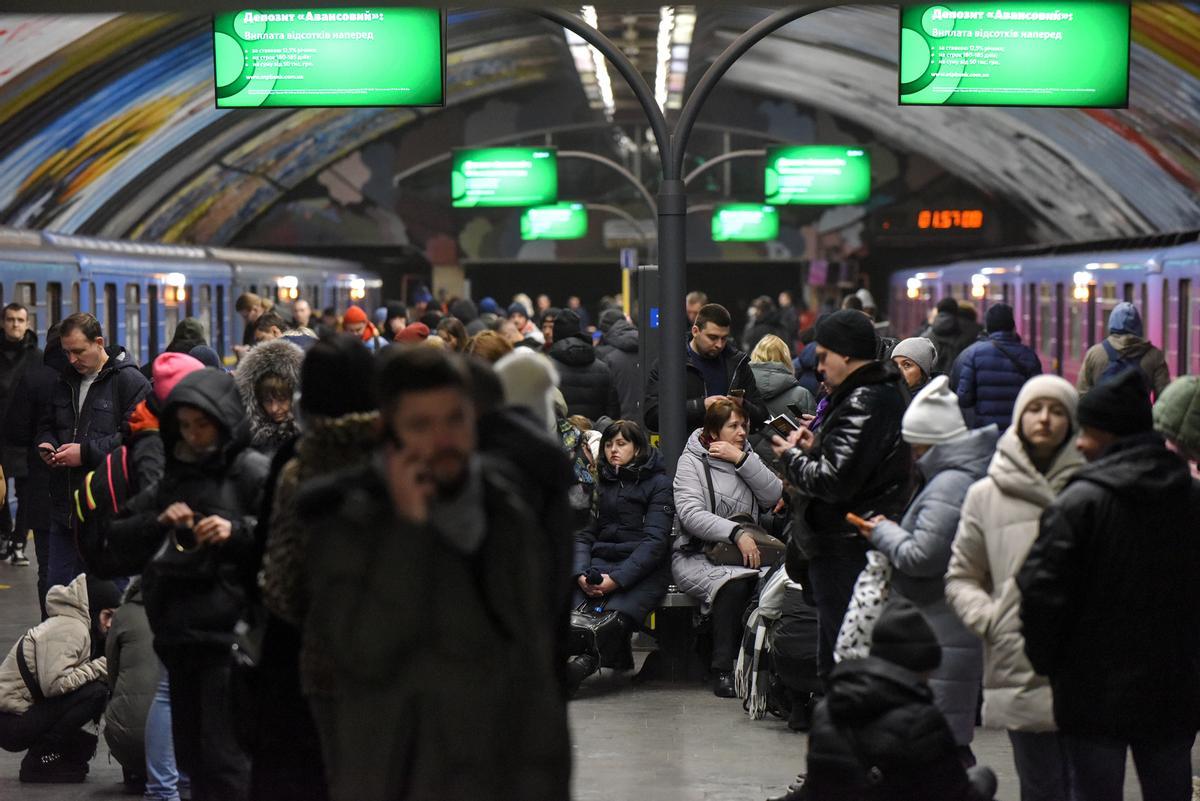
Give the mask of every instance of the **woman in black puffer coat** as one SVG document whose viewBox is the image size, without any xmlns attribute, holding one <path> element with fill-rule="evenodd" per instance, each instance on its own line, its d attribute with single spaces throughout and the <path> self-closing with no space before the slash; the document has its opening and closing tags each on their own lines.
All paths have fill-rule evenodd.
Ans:
<svg viewBox="0 0 1200 801">
<path fill-rule="evenodd" d="M 574 569 L 577 585 L 574 601 L 576 607 L 598 608 L 619 613 L 620 626 L 604 635 L 618 642 L 596 642 L 596 648 L 572 657 L 568 665 L 569 685 L 573 690 L 601 665 L 601 656 L 626 647 L 630 635 L 639 628 L 646 615 L 658 606 L 672 578 L 668 558 L 674 514 L 673 492 L 659 451 L 651 447 L 644 431 L 636 423 L 621 420 L 611 424 L 603 433 L 600 449 L 597 502 L 589 524 L 576 535 Z"/>
</svg>

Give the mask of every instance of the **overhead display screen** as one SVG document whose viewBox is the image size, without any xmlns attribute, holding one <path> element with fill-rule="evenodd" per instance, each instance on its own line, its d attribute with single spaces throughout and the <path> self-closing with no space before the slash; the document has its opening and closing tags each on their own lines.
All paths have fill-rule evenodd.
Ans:
<svg viewBox="0 0 1200 801">
<path fill-rule="evenodd" d="M 217 13 L 214 17 L 214 58 L 217 107 L 221 108 L 270 107 L 440 106 L 444 104 L 445 72 L 444 29 L 441 11 L 436 8 L 370 8 L 255 10 Z"/>
<path fill-rule="evenodd" d="M 773 241 L 779 237 L 779 212 L 774 206 L 758 204 L 720 204 L 715 207 L 712 218 L 712 239 L 716 242 L 736 241 L 741 242 Z"/>
<path fill-rule="evenodd" d="M 458 208 L 532 206 L 551 204 L 557 201 L 557 154 L 554 148 L 506 148 L 460 149 L 453 152 L 451 179 L 452 206 Z"/>
<path fill-rule="evenodd" d="M 580 239 L 586 236 L 588 228 L 588 218 L 586 209 L 582 203 L 560 203 L 551 205 L 534 207 L 525 210 L 521 218 L 521 238 L 526 241 L 543 240 L 569 240 Z"/>
<path fill-rule="evenodd" d="M 1076 107 L 1125 107 L 1128 103 L 1130 35 L 1130 6 L 1123 2 L 996 2 L 906 6 L 900 13 L 899 104 Z"/>
<path fill-rule="evenodd" d="M 863 148 L 857 146 L 805 145 L 801 146 L 778 146 L 768 149 L 765 177 L 765 198 L 767 203 L 777 205 L 801 204 L 806 205 L 852 205 L 865 203 L 870 197 L 870 158 Z"/>
</svg>

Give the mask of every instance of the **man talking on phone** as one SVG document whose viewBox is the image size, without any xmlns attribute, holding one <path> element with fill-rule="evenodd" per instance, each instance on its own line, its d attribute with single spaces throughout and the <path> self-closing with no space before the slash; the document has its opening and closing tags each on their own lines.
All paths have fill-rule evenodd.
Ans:
<svg viewBox="0 0 1200 801">
<path fill-rule="evenodd" d="M 909 448 L 901 436 L 901 422 L 908 402 L 897 367 L 876 360 L 877 336 L 870 319 L 856 310 L 837 311 L 818 324 L 815 337 L 818 365 L 831 392 L 828 410 L 817 434 L 803 426 L 786 437 L 773 436 L 773 449 L 795 491 L 808 499 L 801 527 L 809 536 L 803 537 L 809 561 L 808 576 L 817 607 L 820 632 L 819 669 L 823 676 L 833 668 L 833 647 L 858 576 L 866 563 L 867 544 L 845 517 L 849 512 L 868 519 L 878 513 L 894 518 L 903 511 L 908 501 L 911 469 Z"/>
<path fill-rule="evenodd" d="M 36 441 L 39 456 L 52 470 L 50 490 L 52 505 L 49 542 L 48 586 L 66 585 L 84 569 L 69 526 L 71 491 L 86 470 L 96 467 L 107 453 L 119 445 L 121 426 L 149 391 L 149 382 L 120 346 L 106 344 L 99 321 L 89 313 L 75 313 L 60 323 L 60 347 L 68 358 L 40 420 Z"/>
<path fill-rule="evenodd" d="M 315 709 L 333 801 L 392 799 L 555 801 L 569 797 L 570 745 L 556 659 L 554 627 L 560 616 L 545 588 L 560 580 L 544 533 L 518 487 L 505 479 L 520 469 L 478 452 L 472 384 L 466 366 L 454 355 L 427 348 L 391 348 L 380 355 L 375 378 L 386 442 L 376 460 L 305 489 L 300 501 L 301 517 L 312 525 L 308 559 L 312 601 L 309 621 L 333 659 L 335 705 Z"/>
</svg>

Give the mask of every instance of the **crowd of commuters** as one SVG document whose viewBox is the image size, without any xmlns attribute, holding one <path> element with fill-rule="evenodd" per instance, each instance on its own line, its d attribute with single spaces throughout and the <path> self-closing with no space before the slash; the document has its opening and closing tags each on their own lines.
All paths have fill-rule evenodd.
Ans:
<svg viewBox="0 0 1200 801">
<path fill-rule="evenodd" d="M 695 291 L 687 296 L 685 414 L 690 434 L 672 474 L 653 437 L 662 417 L 655 363 L 643 388 L 638 329 L 610 297 L 593 317 L 576 296 L 556 308 L 549 297 L 436 301 L 427 293 L 377 309 L 314 310 L 302 299 L 283 311 L 250 294 L 236 300 L 247 328 L 228 365 L 208 346 L 198 322 L 181 320 L 166 351 L 140 370 L 89 314 L 75 314 L 51 328 L 41 351 L 23 306 L 7 306 L 0 352 L 5 558 L 13 568 L 30 564 L 24 546 L 33 532 L 42 616 L 0 662 L 0 747 L 22 753 L 21 781 L 82 782 L 101 730 L 131 789 L 150 799 L 567 799 L 571 758 L 565 706 L 599 669 L 633 669 L 632 641 L 672 589 L 695 600 L 695 648 L 705 661 L 713 693 L 780 716 L 810 736 L 805 769 L 781 799 L 992 799 L 996 780 L 971 749 L 980 701 L 983 724 L 1008 731 L 1023 801 L 1119 799 L 1130 749 L 1146 798 L 1183 800 L 1191 795 L 1190 753 L 1200 721 L 1200 549 L 1189 528 L 1200 509 L 1200 377 L 1169 378 L 1131 303 L 1111 311 L 1108 338 L 1089 351 L 1077 387 L 1049 374 L 1017 333 L 1011 307 L 993 303 L 980 324 L 953 300 L 939 301 L 925 330 L 895 340 L 863 289 L 819 316 L 797 307 L 790 293 L 754 299 L 739 339 L 729 310 Z"/>
</svg>

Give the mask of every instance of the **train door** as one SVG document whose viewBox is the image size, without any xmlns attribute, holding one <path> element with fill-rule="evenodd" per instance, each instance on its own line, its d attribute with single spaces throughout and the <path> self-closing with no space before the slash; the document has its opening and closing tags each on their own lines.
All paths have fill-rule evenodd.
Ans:
<svg viewBox="0 0 1200 801">
<path fill-rule="evenodd" d="M 17 282 L 12 302 L 18 303 L 26 307 L 28 311 L 28 325 L 30 329 L 36 332 L 38 336 L 44 338 L 45 332 L 38 327 L 39 318 L 37 302 L 37 286 L 35 282 Z"/>
<path fill-rule="evenodd" d="M 159 285 L 152 282 L 147 285 L 147 301 L 148 323 L 147 352 L 148 359 L 152 361 L 159 354 L 160 344 L 159 315 Z"/>
<path fill-rule="evenodd" d="M 172 339 L 180 318 L 181 301 L 186 297 L 186 291 L 181 287 L 168 285 L 163 288 L 164 331 L 164 341 L 169 344 Z"/>
<path fill-rule="evenodd" d="M 141 325 L 141 295 L 140 286 L 132 281 L 125 283 L 124 292 L 124 344 L 129 355 L 133 362 L 142 365 L 143 345 Z"/>
<path fill-rule="evenodd" d="M 212 334 L 213 330 L 212 309 L 212 286 L 209 284 L 201 284 L 198 289 L 199 295 L 198 300 L 199 312 L 197 316 L 201 325 L 206 342 L 212 343 L 213 339 Z"/>
<path fill-rule="evenodd" d="M 1061 376 L 1063 373 L 1066 351 L 1064 339 L 1065 317 L 1066 308 L 1064 284 L 1060 282 L 1055 285 L 1055 308 L 1054 367 L 1054 372 Z"/>
<path fill-rule="evenodd" d="M 63 316 L 62 289 L 62 282 L 47 282 L 46 290 L 47 330 L 62 320 Z"/>
<path fill-rule="evenodd" d="M 106 340 L 110 344 L 126 344 L 122 341 L 119 316 L 117 288 L 115 283 L 105 283 L 103 290 L 104 298 L 104 319 L 102 325 Z"/>
</svg>

